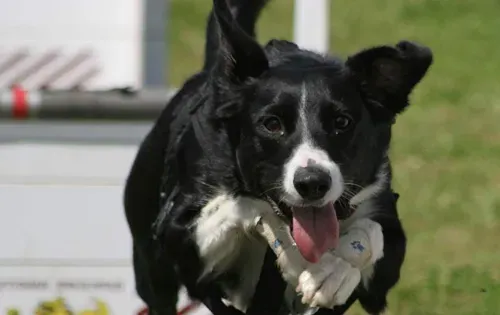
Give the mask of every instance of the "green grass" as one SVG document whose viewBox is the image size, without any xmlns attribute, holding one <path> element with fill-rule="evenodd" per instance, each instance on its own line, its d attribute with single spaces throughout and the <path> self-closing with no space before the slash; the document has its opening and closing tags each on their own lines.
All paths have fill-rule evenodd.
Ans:
<svg viewBox="0 0 500 315">
<path fill-rule="evenodd" d="M 394 43 L 401 39 L 417 40 L 431 47 L 435 55 L 435 62 L 428 75 L 412 95 L 412 106 L 399 118 L 395 128 L 392 155 L 396 172 L 395 185 L 401 196 L 399 203 L 400 214 L 409 238 L 407 257 L 400 282 L 391 293 L 388 315 L 433 315 L 500 314 L 500 245 L 500 182 L 500 26 L 500 2 L 496 0 L 359 0 L 355 1 L 332 1 L 331 49 L 343 57 L 370 45 Z M 202 60 L 205 21 L 211 0 L 173 0 L 169 30 L 170 50 L 168 71 L 172 84 L 177 85 L 200 67 Z M 272 37 L 292 39 L 292 0 L 274 0 L 263 16 L 259 25 L 259 38 L 262 43 Z M 349 314 L 364 314 L 357 305 Z"/>
</svg>

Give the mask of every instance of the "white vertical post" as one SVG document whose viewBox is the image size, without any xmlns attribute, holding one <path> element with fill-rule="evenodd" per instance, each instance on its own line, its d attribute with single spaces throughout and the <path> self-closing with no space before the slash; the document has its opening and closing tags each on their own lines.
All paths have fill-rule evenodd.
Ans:
<svg viewBox="0 0 500 315">
<path fill-rule="evenodd" d="M 301 48 L 323 53 L 329 52 L 329 22 L 330 0 L 295 0 L 294 15 L 294 40 Z"/>
</svg>

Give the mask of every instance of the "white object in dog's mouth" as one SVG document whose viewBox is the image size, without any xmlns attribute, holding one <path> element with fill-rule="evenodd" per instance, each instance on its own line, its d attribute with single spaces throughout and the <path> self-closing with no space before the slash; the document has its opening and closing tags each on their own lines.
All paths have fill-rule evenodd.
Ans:
<svg viewBox="0 0 500 315">
<path fill-rule="evenodd" d="M 327 250 L 336 248 L 339 238 L 339 224 L 333 203 L 333 201 L 322 207 L 292 207 L 292 213 L 293 217 L 292 226 L 292 235 L 302 256 L 308 261 L 313 263 L 317 262 L 320 258 Z"/>
</svg>

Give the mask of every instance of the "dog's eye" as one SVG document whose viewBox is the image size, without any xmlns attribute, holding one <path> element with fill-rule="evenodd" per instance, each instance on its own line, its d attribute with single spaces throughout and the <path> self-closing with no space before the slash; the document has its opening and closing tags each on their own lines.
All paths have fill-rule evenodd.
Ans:
<svg viewBox="0 0 500 315">
<path fill-rule="evenodd" d="M 274 135 L 280 135 L 280 136 L 284 134 L 284 128 L 279 118 L 275 116 L 269 116 L 271 117 L 266 117 L 263 121 L 263 125 L 266 130 L 270 133 Z"/>
<path fill-rule="evenodd" d="M 344 115 L 340 115 L 335 118 L 335 129 L 340 131 L 344 131 L 345 130 L 350 126 L 352 121 L 350 117 Z"/>
</svg>

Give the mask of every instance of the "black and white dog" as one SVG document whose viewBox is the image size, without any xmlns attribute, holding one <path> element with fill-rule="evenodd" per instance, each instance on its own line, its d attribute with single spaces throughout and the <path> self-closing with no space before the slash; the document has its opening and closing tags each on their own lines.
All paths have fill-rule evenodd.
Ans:
<svg viewBox="0 0 500 315">
<path fill-rule="evenodd" d="M 188 80 L 164 110 L 141 145 L 127 181 L 125 192 L 125 210 L 134 241 L 134 265 L 138 292 L 153 314 L 174 315 L 179 287 L 184 285 L 192 297 L 204 301 L 216 315 L 246 312 L 256 291 L 268 246 L 254 231 L 256 219 L 264 213 L 271 212 L 288 223 L 298 250 L 311 264 L 298 274 L 286 266 L 281 266 L 282 275 L 292 287 L 284 292 L 287 312 L 301 313 L 317 305 L 326 315 L 333 306 L 344 304 L 353 293 L 368 313 L 377 314 L 385 309 L 387 293 L 398 281 L 405 253 L 406 238 L 396 210 L 396 196 L 391 189 L 391 169 L 388 153 L 394 119 L 407 107 L 409 95 L 433 62 L 430 49 L 405 40 L 394 46 L 378 46 L 359 52 L 344 60 L 303 50 L 290 41 L 272 40 L 263 48 L 255 40 L 255 23 L 267 0 L 223 0 L 214 0 L 214 8 L 208 22 L 205 65 L 203 70 Z M 304 304 L 293 304 L 298 296 Z"/>
</svg>

